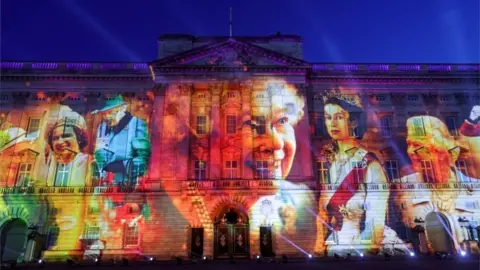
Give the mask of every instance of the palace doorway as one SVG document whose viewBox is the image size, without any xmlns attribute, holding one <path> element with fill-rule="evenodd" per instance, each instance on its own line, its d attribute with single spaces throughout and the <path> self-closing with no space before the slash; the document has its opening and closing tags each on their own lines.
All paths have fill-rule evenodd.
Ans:
<svg viewBox="0 0 480 270">
<path fill-rule="evenodd" d="M 227 207 L 215 218 L 214 249 L 214 258 L 249 258 L 249 237 L 248 216 L 244 213 L 234 208 Z"/>
<path fill-rule="evenodd" d="M 432 249 L 436 252 L 443 252 L 450 253 L 455 251 L 455 249 L 452 237 L 453 237 L 451 227 L 447 219 L 443 214 L 436 212 L 430 212 L 426 217 L 426 229 L 428 241 L 430 242 Z"/>
<path fill-rule="evenodd" d="M 27 234 L 28 230 L 27 225 L 22 219 L 14 219 L 6 222 L 0 229 L 0 256 L 2 263 L 6 263 L 16 261 L 24 252 L 25 247 L 27 239 Z"/>
</svg>

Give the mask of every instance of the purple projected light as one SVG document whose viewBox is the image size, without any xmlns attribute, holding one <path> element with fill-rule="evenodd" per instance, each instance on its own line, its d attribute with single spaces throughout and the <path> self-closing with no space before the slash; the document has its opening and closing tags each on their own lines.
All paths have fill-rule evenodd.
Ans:
<svg viewBox="0 0 480 270">
<path fill-rule="evenodd" d="M 1 62 L 1 68 L 8 68 L 15 69 L 19 69 L 23 68 L 24 64 L 25 63 L 19 62 Z"/>
<path fill-rule="evenodd" d="M 321 70 L 328 70 L 328 68 L 326 64 L 314 64 L 312 68 L 313 68 L 314 71 Z"/>
<path fill-rule="evenodd" d="M 460 71 L 476 71 L 480 70 L 480 65 L 458 65 L 457 69 Z"/>
<path fill-rule="evenodd" d="M 396 66 L 396 70 L 405 71 L 420 71 L 420 65 L 410 64 L 406 64 L 408 65 L 398 65 Z"/>
<path fill-rule="evenodd" d="M 335 64 L 334 67 L 335 70 L 353 71 L 357 71 L 359 69 L 358 65 L 354 64 Z"/>
<path fill-rule="evenodd" d="M 429 65 L 428 68 L 429 71 L 450 71 L 452 70 L 451 65 Z"/>
<path fill-rule="evenodd" d="M 126 65 L 125 63 L 103 63 L 101 64 L 100 65 L 100 69 L 123 69 L 127 66 Z"/>
<path fill-rule="evenodd" d="M 91 63 L 67 63 L 66 66 L 66 68 L 71 69 L 89 69 L 93 67 L 93 64 Z"/>
<path fill-rule="evenodd" d="M 136 70 L 140 70 L 149 69 L 148 64 L 146 63 L 134 63 L 133 65 L 133 69 Z"/>
<path fill-rule="evenodd" d="M 388 64 L 370 64 L 366 66 L 366 70 L 371 71 L 389 71 L 390 68 Z"/>
<path fill-rule="evenodd" d="M 32 63 L 31 66 L 34 69 L 56 69 L 58 67 L 58 63 L 50 62 L 51 63 L 45 62 L 42 62 L 38 63 Z"/>
</svg>

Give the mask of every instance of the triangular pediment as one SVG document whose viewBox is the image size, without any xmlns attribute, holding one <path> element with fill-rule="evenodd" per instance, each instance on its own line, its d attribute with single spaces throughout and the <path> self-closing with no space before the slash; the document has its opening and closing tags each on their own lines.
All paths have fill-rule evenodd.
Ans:
<svg viewBox="0 0 480 270">
<path fill-rule="evenodd" d="M 213 43 L 160 59 L 151 63 L 154 67 L 183 66 L 215 66 L 232 67 L 255 66 L 270 66 L 307 67 L 311 65 L 308 62 L 271 50 L 246 42 L 237 40 L 232 37 L 223 41 Z"/>
</svg>

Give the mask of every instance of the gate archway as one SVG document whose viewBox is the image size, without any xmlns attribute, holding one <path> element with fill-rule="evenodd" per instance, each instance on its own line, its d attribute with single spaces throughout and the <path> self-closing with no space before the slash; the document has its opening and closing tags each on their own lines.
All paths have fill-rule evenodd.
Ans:
<svg viewBox="0 0 480 270">
<path fill-rule="evenodd" d="M 244 212 L 232 206 L 228 206 L 223 208 L 215 218 L 214 243 L 214 258 L 249 258 L 249 236 L 248 215 Z"/>
<path fill-rule="evenodd" d="M 1 252 L 0 258 L 2 263 L 16 261 L 21 255 L 24 251 L 27 239 L 28 228 L 26 222 L 21 219 L 15 219 L 8 221 L 0 228 Z"/>
<path fill-rule="evenodd" d="M 455 249 L 452 237 L 453 236 L 450 224 L 447 218 L 443 214 L 436 212 L 432 212 L 427 215 L 425 220 L 426 224 L 426 229 L 428 241 L 430 242 L 431 246 L 435 252 L 445 252 L 450 253 L 454 251 Z"/>
</svg>

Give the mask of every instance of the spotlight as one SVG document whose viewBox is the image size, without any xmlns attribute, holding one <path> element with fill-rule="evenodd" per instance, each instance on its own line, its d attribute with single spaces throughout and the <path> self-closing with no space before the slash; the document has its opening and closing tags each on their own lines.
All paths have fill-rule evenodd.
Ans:
<svg viewBox="0 0 480 270">
<path fill-rule="evenodd" d="M 95 258 L 95 263 L 98 267 L 101 263 L 101 262 L 99 258 Z"/>
<path fill-rule="evenodd" d="M 43 262 L 42 258 L 41 260 L 40 258 L 38 261 L 38 264 L 42 264 Z"/>
<path fill-rule="evenodd" d="M 204 255 L 203 260 L 207 260 L 207 257 L 205 256 Z"/>
<path fill-rule="evenodd" d="M 409 253 L 411 257 L 414 257 L 415 255 L 415 253 L 413 252 L 411 252 Z"/>
<path fill-rule="evenodd" d="M 360 257 L 363 257 L 365 255 L 362 253 L 360 253 Z"/>
<path fill-rule="evenodd" d="M 149 261 L 153 261 L 155 259 L 153 257 L 149 257 Z"/>
<path fill-rule="evenodd" d="M 257 255 L 256 258 L 259 259 L 260 257 L 260 255 Z"/>
<path fill-rule="evenodd" d="M 461 253 L 460 251 L 461 256 L 466 256 L 466 252 L 462 250 Z"/>
<path fill-rule="evenodd" d="M 310 254 L 308 254 L 308 258 L 310 258 L 311 260 L 312 256 L 311 254 Z"/>
<path fill-rule="evenodd" d="M 257 264 L 258 263 L 262 263 L 262 260 L 260 259 L 260 255 L 256 255 Z"/>
</svg>

